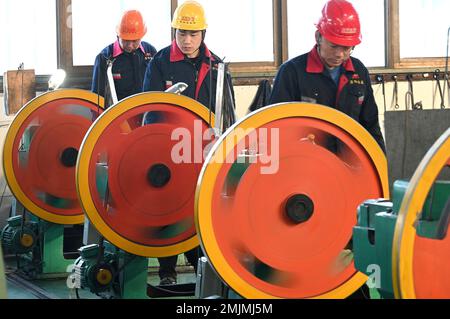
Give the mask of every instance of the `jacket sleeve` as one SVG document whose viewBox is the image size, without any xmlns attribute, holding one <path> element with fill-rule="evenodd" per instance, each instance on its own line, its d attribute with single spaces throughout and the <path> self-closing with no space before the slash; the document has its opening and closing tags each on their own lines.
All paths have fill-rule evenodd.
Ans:
<svg viewBox="0 0 450 319">
<path fill-rule="evenodd" d="M 161 71 L 158 65 L 157 60 L 153 59 L 149 64 L 146 69 L 143 85 L 143 92 L 152 91 L 165 91 L 165 86 Z"/>
<path fill-rule="evenodd" d="M 275 78 L 269 102 L 269 104 L 273 104 L 277 103 L 286 102 L 301 101 L 301 92 L 299 91 L 298 78 L 295 70 L 294 65 L 287 62 L 281 66 Z"/>
<path fill-rule="evenodd" d="M 369 74 L 366 68 L 364 76 L 366 85 L 366 91 L 367 93 L 361 109 L 359 122 L 374 138 L 382 149 L 385 154 L 386 152 L 385 142 L 379 124 L 378 107 L 375 100 Z"/>
<path fill-rule="evenodd" d="M 151 44 L 147 42 L 142 42 L 142 44 L 146 53 L 149 53 L 153 58 L 157 52 L 156 48 Z"/>
<path fill-rule="evenodd" d="M 105 67 L 106 65 L 105 60 L 102 54 L 98 54 L 96 58 L 93 70 L 93 76 L 92 80 L 91 89 L 92 92 L 100 94 L 102 96 L 104 96 L 105 86 L 106 73 L 106 69 Z"/>
<path fill-rule="evenodd" d="M 153 58 L 155 56 L 157 52 L 156 48 L 152 45 L 151 44 L 151 48 L 150 52 Z"/>
</svg>

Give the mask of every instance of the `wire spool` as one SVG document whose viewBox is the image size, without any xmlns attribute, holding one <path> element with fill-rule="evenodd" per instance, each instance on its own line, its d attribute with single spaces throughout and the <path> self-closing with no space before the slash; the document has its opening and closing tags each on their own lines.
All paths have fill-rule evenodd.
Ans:
<svg viewBox="0 0 450 319">
<path fill-rule="evenodd" d="M 91 127 L 82 144 L 77 166 L 77 190 L 84 210 L 95 228 L 112 244 L 129 253 L 146 257 L 160 257 L 176 255 L 194 248 L 199 245 L 194 222 L 194 199 L 196 182 L 204 160 L 203 151 L 212 139 L 203 139 L 209 127 L 209 109 L 191 98 L 170 93 L 149 92 L 136 95 L 123 100 L 106 110 Z M 149 124 L 142 126 L 144 113 L 152 119 Z M 180 143 L 185 143 L 186 148 L 184 152 L 179 149 Z M 187 157 L 179 160 L 178 155 Z"/>
<path fill-rule="evenodd" d="M 347 249 L 357 217 L 357 206 L 367 198 L 389 197 L 386 158 L 377 143 L 363 127 L 342 112 L 320 105 L 301 103 L 283 103 L 263 108 L 241 120 L 224 133 L 208 155 L 199 179 L 196 194 L 196 222 L 203 250 L 217 273 L 232 289 L 245 298 L 345 298 L 363 285 L 368 278 L 355 270 L 351 252 Z M 270 166 L 268 159 L 277 153 Z"/>
<path fill-rule="evenodd" d="M 79 148 L 86 132 L 97 116 L 103 106 L 103 99 L 94 93 L 82 90 L 58 90 L 46 93 L 34 99 L 21 108 L 14 118 L 8 130 L 3 150 L 3 167 L 8 185 L 15 197 L 27 210 L 43 220 L 58 224 L 81 224 L 84 220 L 84 215 L 78 200 L 75 185 L 75 166 Z"/>
<path fill-rule="evenodd" d="M 394 291 L 396 298 L 405 298 L 409 299 L 418 298 L 450 298 L 450 279 L 446 271 L 450 262 L 450 239 L 448 235 L 441 239 L 426 238 L 418 235 L 416 229 L 416 224 L 424 207 L 425 202 L 437 178 L 444 168 L 450 166 L 450 129 L 448 129 L 429 150 L 417 168 L 409 184 L 402 202 L 396 224 L 393 243 L 392 262 Z M 450 199 L 447 198 L 447 204 Z"/>
</svg>

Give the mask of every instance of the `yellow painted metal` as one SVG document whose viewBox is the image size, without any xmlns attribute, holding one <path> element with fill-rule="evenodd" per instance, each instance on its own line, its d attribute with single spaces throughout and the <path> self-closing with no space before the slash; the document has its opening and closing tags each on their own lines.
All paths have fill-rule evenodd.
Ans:
<svg viewBox="0 0 450 319">
<path fill-rule="evenodd" d="M 197 235 L 191 238 L 178 244 L 160 247 L 153 247 L 140 244 L 129 240 L 118 233 L 107 224 L 97 210 L 90 192 L 90 185 L 96 181 L 89 181 L 89 164 L 92 157 L 94 148 L 98 140 L 110 123 L 120 116 L 129 111 L 141 106 L 151 104 L 170 104 L 175 106 L 184 108 L 196 114 L 206 122 L 209 122 L 209 110 L 202 104 L 188 97 L 171 93 L 157 92 L 147 92 L 130 97 L 121 101 L 108 109 L 101 115 L 90 129 L 85 137 L 81 146 L 77 163 L 76 176 L 77 191 L 83 208 L 89 219 L 95 227 L 109 242 L 127 252 L 144 257 L 163 257 L 177 255 L 199 246 L 199 241 Z M 212 126 L 214 126 L 214 114 L 211 115 Z"/>
<path fill-rule="evenodd" d="M 44 220 L 57 224 L 79 224 L 84 222 L 84 213 L 73 216 L 67 216 L 57 215 L 42 208 L 30 200 L 18 182 L 13 167 L 13 152 L 18 151 L 13 149 L 14 142 L 22 125 L 37 109 L 50 102 L 65 98 L 69 99 L 73 98 L 88 101 L 94 104 L 98 104 L 102 109 L 104 104 L 104 99 L 100 96 L 89 91 L 74 89 L 63 89 L 49 92 L 48 92 L 37 97 L 29 102 L 21 108 L 14 118 L 8 130 L 5 140 L 3 151 L 3 168 L 8 186 L 15 197 L 29 212 Z"/>
<path fill-rule="evenodd" d="M 32 236 L 28 234 L 23 234 L 20 239 L 20 242 L 22 246 L 28 248 L 32 246 L 34 242 L 34 240 Z"/>
<path fill-rule="evenodd" d="M 360 124 L 341 112 L 322 105 L 302 103 L 283 103 L 267 107 L 250 114 L 231 127 L 222 135 L 209 154 L 201 171 L 197 186 L 195 207 L 196 217 L 196 226 L 202 245 L 214 267 L 225 282 L 241 295 L 247 298 L 265 299 L 277 297 L 263 292 L 250 285 L 235 272 L 229 264 L 222 253 L 214 232 L 211 213 L 214 185 L 222 165 L 225 161 L 223 152 L 218 151 L 224 142 L 228 146 L 235 147 L 239 141 L 235 140 L 232 132 L 237 129 L 247 132 L 277 120 L 295 117 L 303 117 L 321 120 L 335 125 L 347 132 L 357 140 L 366 151 L 379 175 L 384 197 L 389 198 L 388 170 L 386 157 L 377 143 L 373 138 Z M 344 298 L 349 296 L 365 283 L 367 276 L 357 271 L 347 282 L 333 290 L 318 296 L 315 298 Z M 231 140 L 226 139 L 230 134 Z"/>
<path fill-rule="evenodd" d="M 413 268 L 413 260 L 416 231 L 414 225 L 418 216 L 422 209 L 429 192 L 442 169 L 448 162 L 450 158 L 450 129 L 448 129 L 436 142 L 427 153 L 419 165 L 414 174 L 407 189 L 401 205 L 395 228 L 392 256 L 393 283 L 394 293 L 396 298 L 412 299 L 416 298 L 414 283 Z"/>
<path fill-rule="evenodd" d="M 113 277 L 111 271 L 110 271 L 107 269 L 101 269 L 97 272 L 96 277 L 97 282 L 101 284 L 102 285 L 108 285 L 111 281 Z"/>
</svg>

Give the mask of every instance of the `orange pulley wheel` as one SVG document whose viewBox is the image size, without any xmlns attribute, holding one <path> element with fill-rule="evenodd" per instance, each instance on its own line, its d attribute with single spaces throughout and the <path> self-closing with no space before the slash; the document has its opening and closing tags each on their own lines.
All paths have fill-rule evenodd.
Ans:
<svg viewBox="0 0 450 319">
<path fill-rule="evenodd" d="M 416 227 L 427 198 L 435 182 L 444 170 L 448 171 L 450 167 L 450 129 L 448 129 L 429 150 L 417 168 L 409 184 L 401 205 L 395 229 L 392 254 L 393 282 L 394 291 L 396 298 L 412 299 L 416 298 L 439 299 L 450 299 L 450 276 L 446 273 L 450 263 L 450 237 L 448 231 L 449 206 L 442 214 L 448 214 L 440 219 L 444 222 L 445 236 L 441 239 L 426 238 L 417 234 Z M 450 204 L 450 196 L 445 201 Z"/>
<path fill-rule="evenodd" d="M 146 257 L 159 257 L 175 255 L 189 250 L 199 245 L 194 222 L 194 203 L 196 182 L 204 160 L 204 150 L 211 142 L 209 126 L 210 113 L 206 107 L 194 100 L 187 97 L 168 93 L 153 92 L 139 94 L 121 101 L 103 113 L 90 129 L 83 142 L 77 164 L 77 188 L 81 203 L 89 219 L 98 231 L 109 241 L 116 246 L 130 253 Z M 142 125 L 145 114 L 149 120 Z M 214 118 L 211 114 L 212 126 Z"/>
<path fill-rule="evenodd" d="M 287 103 L 270 106 L 251 114 L 234 125 L 221 137 L 207 157 L 199 179 L 196 194 L 196 221 L 202 247 L 219 276 L 236 292 L 246 298 L 344 298 L 357 290 L 366 280 L 366 276 L 355 270 L 349 244 L 356 221 L 358 205 L 368 198 L 388 197 L 387 162 L 382 150 L 368 132 L 352 119 L 339 111 L 320 105 L 301 103 Z"/>
<path fill-rule="evenodd" d="M 83 138 L 88 129 L 103 109 L 103 98 L 91 92 L 82 90 L 63 89 L 46 93 L 34 99 L 21 108 L 14 118 L 8 130 L 3 150 L 3 167 L 8 185 L 15 197 L 29 211 L 40 218 L 53 223 L 62 224 L 81 224 L 84 220 L 84 214 L 78 201 L 75 183 L 75 167 L 79 149 Z"/>
</svg>

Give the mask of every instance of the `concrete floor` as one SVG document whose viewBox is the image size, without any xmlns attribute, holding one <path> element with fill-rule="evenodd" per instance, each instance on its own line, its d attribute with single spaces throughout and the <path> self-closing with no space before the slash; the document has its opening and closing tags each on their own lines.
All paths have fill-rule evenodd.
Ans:
<svg viewBox="0 0 450 319">
<path fill-rule="evenodd" d="M 25 286 L 19 281 L 13 279 L 19 276 L 7 276 L 7 291 L 8 299 L 42 299 L 40 292 L 44 295 L 49 296 L 50 299 L 101 299 L 101 298 L 87 290 L 78 290 L 78 297 L 75 289 L 69 289 L 67 286 L 67 277 L 65 274 L 56 276 L 58 278 L 39 279 L 29 280 L 25 282 L 31 284 L 31 288 Z M 185 265 L 183 258 L 179 255 L 179 260 L 177 266 L 177 274 L 178 272 L 177 283 L 180 284 L 195 283 L 196 278 L 193 267 Z M 158 268 L 156 259 L 149 259 L 149 270 L 147 283 L 156 287 L 159 283 L 159 277 L 157 273 Z M 14 257 L 5 258 L 5 271 L 7 275 L 15 273 L 16 270 Z M 182 297 L 185 298 L 194 298 L 193 296 L 191 297 Z"/>
</svg>

